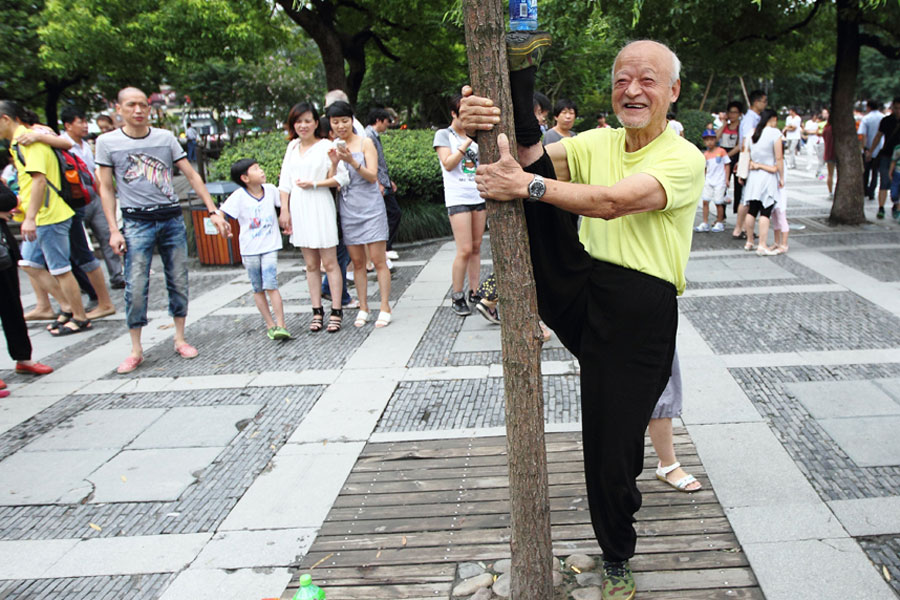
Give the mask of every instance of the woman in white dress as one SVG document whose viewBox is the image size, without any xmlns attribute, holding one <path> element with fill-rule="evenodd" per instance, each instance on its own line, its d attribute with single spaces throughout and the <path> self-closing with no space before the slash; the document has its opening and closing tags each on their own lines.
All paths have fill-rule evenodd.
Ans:
<svg viewBox="0 0 900 600">
<path fill-rule="evenodd" d="M 291 108 L 286 125 L 289 141 L 281 169 L 279 187 L 281 202 L 280 224 L 290 236 L 291 244 L 301 249 L 305 263 L 313 316 L 309 331 L 318 332 L 324 328 L 324 311 L 322 306 L 320 266 L 324 267 L 332 293 L 333 303 L 326 330 L 331 334 L 340 330 L 342 322 L 342 308 L 339 301 L 342 296 L 342 278 L 336 254 L 338 239 L 335 203 L 329 188 L 339 185 L 335 176 L 339 163 L 331 150 L 333 146 L 329 140 L 316 137 L 320 117 L 312 103 L 302 102 Z"/>
<path fill-rule="evenodd" d="M 780 190 L 784 185 L 784 168 L 782 135 L 777 126 L 777 112 L 767 108 L 761 115 L 760 121 L 751 137 L 749 146 L 750 154 L 749 174 L 743 189 L 742 201 L 748 202 L 748 212 L 745 223 L 748 239 L 745 249 L 749 251 L 753 249 L 751 234 L 754 230 L 755 219 L 759 216 L 759 244 L 757 254 L 765 257 L 779 254 L 778 250 L 768 246 L 767 239 L 772 210 L 780 196 Z"/>
</svg>

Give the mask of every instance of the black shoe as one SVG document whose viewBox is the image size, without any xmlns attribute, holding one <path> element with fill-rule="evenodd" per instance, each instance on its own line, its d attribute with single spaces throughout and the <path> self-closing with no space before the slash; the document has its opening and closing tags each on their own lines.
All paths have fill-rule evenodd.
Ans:
<svg viewBox="0 0 900 600">
<path fill-rule="evenodd" d="M 451 307 L 455 314 L 463 317 L 471 315 L 471 310 L 467 302 L 463 293 L 461 292 L 453 294 Z"/>
<path fill-rule="evenodd" d="M 543 53 L 551 44 L 551 37 L 549 33 L 544 31 L 510 31 L 506 35 L 509 72 L 519 71 L 534 66 L 539 66 Z"/>
<path fill-rule="evenodd" d="M 500 321 L 499 313 L 497 307 L 490 307 L 483 299 L 474 305 L 479 314 L 491 323 L 499 325 Z"/>
<path fill-rule="evenodd" d="M 481 296 L 480 296 L 475 292 L 471 290 L 468 292 L 468 296 L 467 300 L 469 304 L 473 306 L 477 304 L 481 300 Z"/>
<path fill-rule="evenodd" d="M 124 280 L 115 280 L 110 283 L 110 287 L 113 289 L 123 289 L 127 286 L 126 285 Z"/>
<path fill-rule="evenodd" d="M 884 207 L 879 207 L 876 217 L 879 219 L 884 219 L 885 217 L 885 211 Z"/>
</svg>

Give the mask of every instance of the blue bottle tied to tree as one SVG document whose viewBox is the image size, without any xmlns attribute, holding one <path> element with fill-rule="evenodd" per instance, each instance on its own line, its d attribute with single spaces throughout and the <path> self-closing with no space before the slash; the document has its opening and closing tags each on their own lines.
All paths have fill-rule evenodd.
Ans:
<svg viewBox="0 0 900 600">
<path fill-rule="evenodd" d="M 312 583 L 312 577 L 308 574 L 303 574 L 299 580 L 299 588 L 293 597 L 293 600 L 326 600 L 325 591 Z"/>
<path fill-rule="evenodd" d="M 513 31 L 528 31 L 537 29 L 537 0 L 509 0 L 510 22 L 510 29 Z"/>
</svg>

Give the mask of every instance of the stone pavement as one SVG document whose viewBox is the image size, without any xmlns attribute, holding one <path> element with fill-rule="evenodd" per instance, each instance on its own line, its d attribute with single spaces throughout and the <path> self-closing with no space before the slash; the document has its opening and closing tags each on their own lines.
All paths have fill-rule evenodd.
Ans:
<svg viewBox="0 0 900 600">
<path fill-rule="evenodd" d="M 8 356 L 0 360 L 0 376 L 13 391 L 0 408 L 0 598 L 75 598 L 254 599 L 281 595 L 304 558 L 366 443 L 501 435 L 504 416 L 498 331 L 476 316 L 464 320 L 451 313 L 447 296 L 453 241 L 441 240 L 402 249 L 393 281 L 394 323 L 384 330 L 346 328 L 336 335 L 306 333 L 310 305 L 299 254 L 284 252 L 278 268 L 294 340 L 279 344 L 266 339 L 241 268 L 192 268 L 188 336 L 201 356 L 188 362 L 174 355 L 160 264 L 153 277 L 145 365 L 128 377 L 113 371 L 129 348 L 122 314 L 97 322 L 91 333 L 56 340 L 35 323 L 30 328 L 37 358 L 55 366 L 57 372 L 39 379 L 14 374 Z M 695 234 L 686 294 L 680 299 L 679 349 L 687 392 L 683 424 L 766 598 L 896 598 L 900 593 L 900 377 L 900 223 L 874 220 L 874 206 L 866 205 L 871 222 L 861 227 L 829 227 L 825 222 L 829 206 L 824 185 L 802 170 L 788 174 L 790 222 L 806 229 L 792 233 L 790 254 L 765 259 L 743 251 L 727 234 Z M 580 412 L 576 364 L 555 339 L 542 352 L 548 430 L 577 431 Z M 484 272 L 491 270 L 486 245 Z"/>
</svg>

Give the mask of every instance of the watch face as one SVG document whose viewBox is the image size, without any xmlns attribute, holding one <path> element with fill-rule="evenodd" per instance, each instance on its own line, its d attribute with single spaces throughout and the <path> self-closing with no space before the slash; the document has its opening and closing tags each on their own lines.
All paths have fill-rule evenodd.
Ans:
<svg viewBox="0 0 900 600">
<path fill-rule="evenodd" d="M 545 191 L 545 185 L 543 181 L 539 179 L 535 179 L 529 186 L 529 193 L 530 197 L 536 199 L 540 199 L 544 195 Z"/>
</svg>

